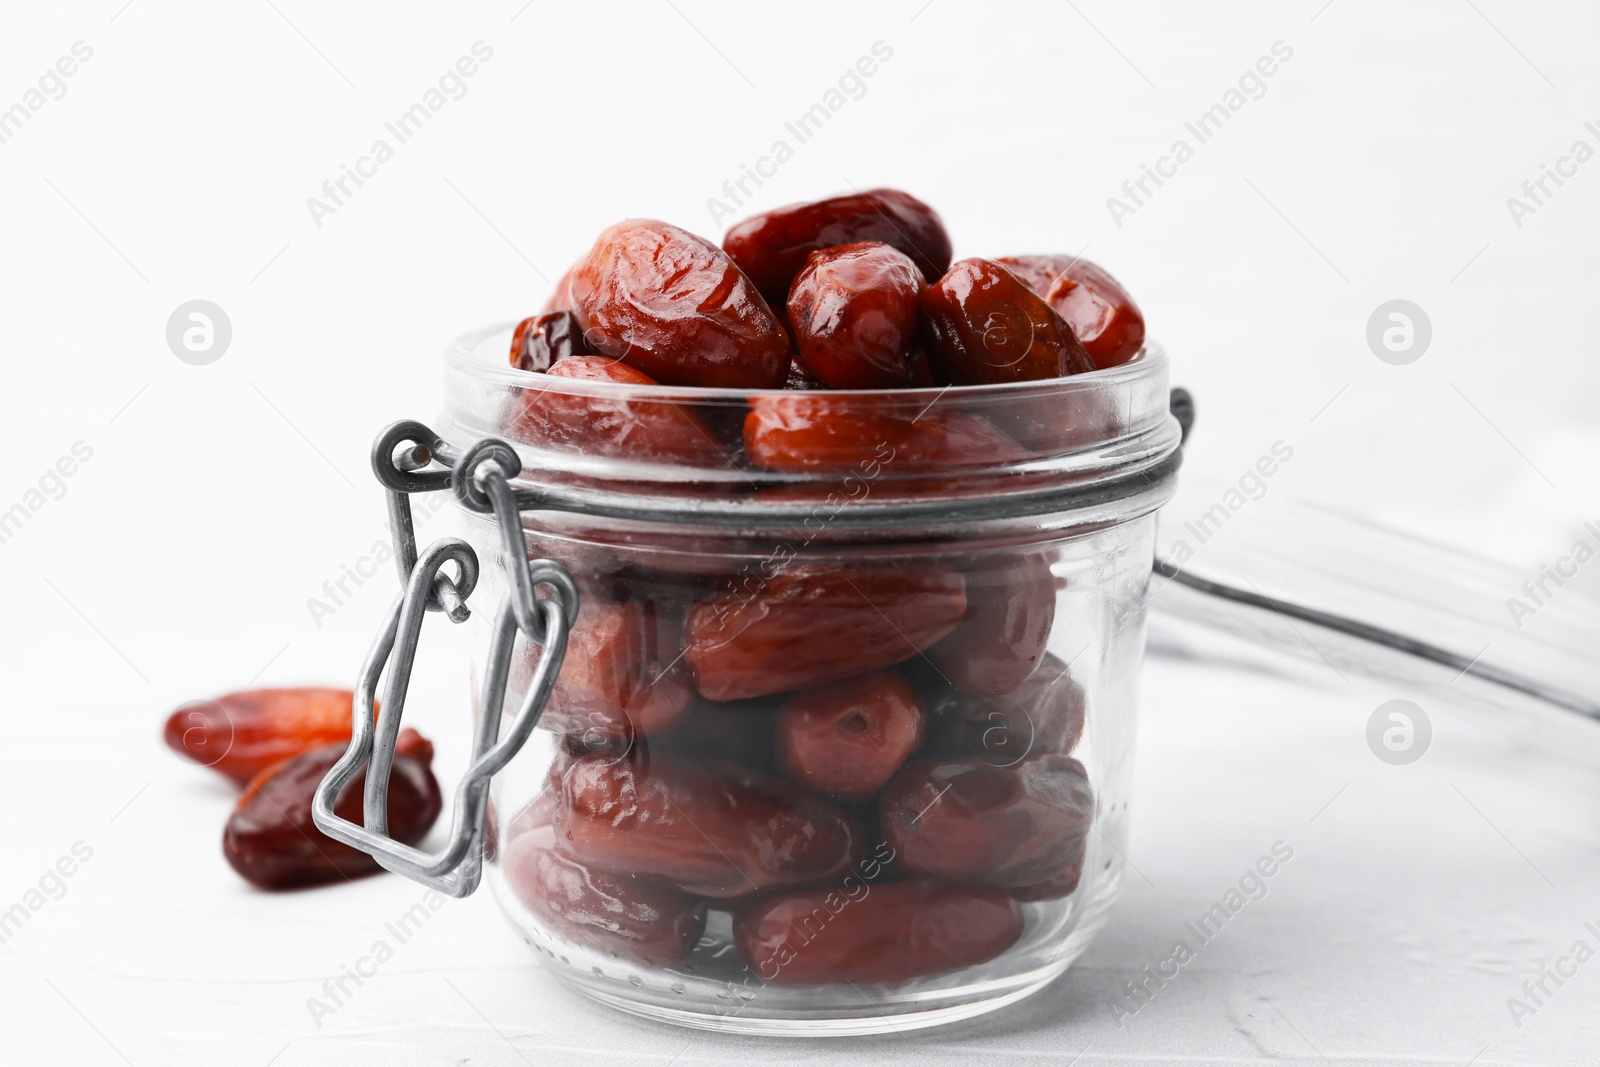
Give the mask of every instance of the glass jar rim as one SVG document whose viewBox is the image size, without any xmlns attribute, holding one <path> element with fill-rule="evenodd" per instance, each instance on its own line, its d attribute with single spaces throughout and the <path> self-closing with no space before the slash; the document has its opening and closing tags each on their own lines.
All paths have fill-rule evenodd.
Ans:
<svg viewBox="0 0 1600 1067">
<path fill-rule="evenodd" d="M 1169 408 L 1166 353 L 1153 342 L 1125 365 L 1062 378 L 1016 383 L 893 390 L 760 390 L 626 384 L 551 376 L 512 367 L 508 356 L 515 323 L 477 328 L 453 340 L 446 351 L 446 438 L 460 444 L 495 437 L 518 453 L 524 470 L 513 482 L 522 510 L 564 512 L 610 523 L 770 530 L 790 527 L 825 511 L 830 531 L 889 536 L 914 530 L 972 530 L 981 526 L 1039 530 L 1113 525 L 1151 512 L 1171 496 L 1182 433 Z M 664 411 L 697 414 L 698 447 L 665 454 L 640 449 L 629 430 L 659 431 Z M 798 416 L 800 440 L 783 446 L 791 455 L 751 455 L 751 421 L 763 409 L 780 428 L 790 414 Z M 809 432 L 807 419 L 816 416 L 892 434 L 905 453 L 872 434 L 843 433 L 838 441 Z M 886 443 L 875 460 L 868 439 Z"/>
<path fill-rule="evenodd" d="M 453 338 L 446 348 L 446 367 L 513 387 L 530 387 L 582 396 L 602 396 L 625 400 L 647 400 L 710 403 L 721 401 L 742 403 L 754 396 L 799 396 L 848 399 L 867 404 L 882 400 L 903 403 L 942 396 L 1002 399 L 1057 396 L 1076 388 L 1091 389 L 1135 382 L 1164 374 L 1169 368 L 1169 357 L 1161 343 L 1147 339 L 1137 354 L 1127 362 L 1111 367 L 1065 377 L 1033 381 L 870 390 L 811 389 L 801 390 L 631 384 L 552 377 L 513 366 L 502 349 L 497 360 L 485 342 L 501 333 L 509 337 L 517 322 L 500 322 L 472 330 Z"/>
</svg>

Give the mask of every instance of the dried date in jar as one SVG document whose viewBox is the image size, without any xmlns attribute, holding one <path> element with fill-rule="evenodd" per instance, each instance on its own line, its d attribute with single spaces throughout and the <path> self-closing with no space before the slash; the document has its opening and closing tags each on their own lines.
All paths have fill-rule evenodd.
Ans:
<svg viewBox="0 0 1600 1067">
<path fill-rule="evenodd" d="M 578 618 L 569 636 L 567 654 L 540 721 L 541 728 L 583 739 L 584 743 L 626 742 L 670 729 L 684 717 L 695 695 L 686 669 L 678 659 L 683 624 L 674 609 L 649 601 L 613 600 L 592 589 L 581 598 Z M 537 646 L 529 648 L 529 656 L 538 656 Z"/>
<path fill-rule="evenodd" d="M 679 963 L 693 950 L 703 932 L 707 914 L 705 902 L 669 887 L 631 874 L 615 874 L 585 866 L 558 847 L 552 823 L 557 798 L 544 793 L 513 823 L 518 832 L 508 838 L 502 861 L 507 883 L 516 899 L 550 929 L 580 946 L 647 967 L 669 967 Z"/>
<path fill-rule="evenodd" d="M 947 273 L 923 292 L 922 301 L 929 353 L 937 373 L 958 384 L 972 385 L 1043 380 L 1095 370 L 1092 359 L 1069 327 L 1048 303 L 1013 274 L 992 261 L 968 258 L 953 265 Z"/>
<path fill-rule="evenodd" d="M 925 715 L 914 688 L 893 671 L 880 671 L 795 693 L 785 701 L 776 726 L 776 747 L 780 765 L 790 778 L 804 786 L 841 799 L 858 800 L 872 795 L 888 781 L 922 740 Z"/>
<path fill-rule="evenodd" d="M 1033 755 L 1073 753 L 1085 727 L 1085 693 L 1059 658 L 1047 653 L 1040 667 L 1017 689 L 1005 695 L 976 695 L 956 688 L 929 660 L 918 658 L 900 668 L 917 690 L 928 712 L 928 737 L 923 755 L 956 758 L 975 756 L 997 766 L 1012 766 Z"/>
<path fill-rule="evenodd" d="M 1081 258 L 1062 255 L 1031 255 L 999 258 L 995 261 L 1016 273 L 1068 323 L 1099 369 L 1117 366 L 1130 361 L 1142 348 L 1145 334 L 1144 317 L 1126 289 L 1104 268 Z"/>
<path fill-rule="evenodd" d="M 826 888 L 778 895 L 746 906 L 735 915 L 734 938 L 741 957 L 764 981 L 781 985 L 862 984 L 896 983 L 979 964 L 997 957 L 1018 940 L 1024 927 L 1021 909 L 1001 890 L 918 880 L 879 885 L 847 880 L 836 889 Z"/>
<path fill-rule="evenodd" d="M 1084 767 L 1069 756 L 1034 756 L 1010 767 L 995 766 L 981 759 L 921 760 L 907 765 L 885 788 L 880 801 L 881 829 L 905 870 L 928 876 L 1004 887 L 1035 885 L 1060 875 L 1080 849 L 1093 819 L 1094 805 Z"/>
<path fill-rule="evenodd" d="M 1085 844 L 1080 844 L 1078 851 L 1069 857 L 1066 863 L 1058 873 L 1046 881 L 1027 886 L 1013 888 L 1010 892 L 1013 899 L 1024 902 L 1041 902 L 1059 900 L 1072 895 L 1081 883 L 1085 859 Z"/>
<path fill-rule="evenodd" d="M 677 402 L 599 390 L 578 395 L 532 384 L 513 394 L 507 422 L 510 435 L 518 441 L 548 449 L 597 455 L 645 463 L 729 467 L 729 460 L 708 425 L 692 411 Z M 547 373 L 550 377 L 627 386 L 654 386 L 658 383 L 644 373 L 612 358 L 601 356 L 573 356 L 557 362 Z"/>
<path fill-rule="evenodd" d="M 953 685 L 968 692 L 996 695 L 1012 692 L 1021 686 L 1042 663 L 1056 611 L 1056 584 L 1047 556 L 1039 553 L 1011 553 L 979 557 L 965 564 L 968 614 L 952 633 L 928 651 L 928 656 Z"/>
<path fill-rule="evenodd" d="M 922 403 L 893 410 L 844 395 L 785 395 L 753 397 L 744 425 L 745 454 L 751 462 L 763 469 L 782 472 L 856 474 L 869 481 L 903 478 L 907 475 L 981 469 L 1022 459 L 1021 446 L 981 416 Z"/>
<path fill-rule="evenodd" d="M 793 281 L 813 251 L 870 240 L 890 245 L 911 258 L 929 283 L 944 273 L 951 261 L 951 244 L 940 217 L 931 207 L 906 193 L 891 189 L 875 189 L 864 192 L 778 208 L 736 223 L 724 236 L 723 247 L 775 307 L 784 304 Z"/>
<path fill-rule="evenodd" d="M 701 694 L 712 700 L 735 700 L 815 686 L 891 666 L 918 654 L 951 632 L 966 614 L 965 584 L 957 571 L 932 561 L 888 565 L 793 562 L 733 583 L 691 607 L 685 624 L 686 660 Z"/>
<path fill-rule="evenodd" d="M 584 757 L 565 773 L 554 826 L 562 846 L 583 864 L 618 873 L 635 874 L 669 883 L 689 893 L 712 898 L 730 898 L 842 875 L 862 853 L 861 830 L 843 810 L 790 784 L 735 765 L 700 766 L 666 754 L 632 752 L 619 756 L 603 752 Z"/>
<path fill-rule="evenodd" d="M 956 742 L 951 751 L 963 751 L 1000 765 L 1012 765 L 1031 755 L 1071 754 L 1082 736 L 1086 720 L 1084 691 L 1059 658 L 1047 654 L 1041 666 L 1017 689 L 1005 695 L 977 695 L 957 692 L 953 705 L 954 718 L 948 723 Z"/>
<path fill-rule="evenodd" d="M 918 335 L 919 296 L 925 284 L 914 262 L 905 254 L 883 243 L 859 242 L 812 253 L 794 281 L 787 298 L 787 310 L 800 362 L 828 389 L 888 389 L 912 385 L 910 357 Z"/>
<path fill-rule="evenodd" d="M 571 356 L 595 354 L 584 339 L 574 316 L 569 311 L 553 311 L 525 319 L 516 326 L 511 344 L 510 363 L 518 369 L 536 372 L 548 372 L 556 362 Z"/>
<path fill-rule="evenodd" d="M 655 220 L 630 220 L 605 229 L 589 253 L 573 267 L 569 285 L 571 303 L 588 343 L 603 355 L 619 359 L 665 385 L 741 388 L 780 388 L 787 377 L 791 354 L 789 338 L 767 302 L 723 250 L 677 227 Z"/>
</svg>

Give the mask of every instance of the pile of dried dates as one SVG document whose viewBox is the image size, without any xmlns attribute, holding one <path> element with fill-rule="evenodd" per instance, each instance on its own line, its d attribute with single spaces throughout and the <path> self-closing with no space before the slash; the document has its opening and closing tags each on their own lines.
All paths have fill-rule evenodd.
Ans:
<svg viewBox="0 0 1600 1067">
<path fill-rule="evenodd" d="M 263 889 L 294 889 L 353 879 L 381 870 L 373 857 L 324 835 L 312 822 L 312 799 L 317 786 L 344 754 L 352 736 L 352 691 L 332 688 L 294 688 L 245 691 L 185 706 L 171 714 L 164 728 L 165 743 L 179 755 L 216 770 L 243 788 L 222 835 L 224 857 L 244 879 Z M 443 800 L 431 768 L 433 745 L 409 727 L 399 733 L 390 784 L 388 807 L 391 836 L 407 844 L 418 845 L 439 816 Z M 336 798 L 335 813 L 359 826 L 363 822 L 364 769 Z"/>
<path fill-rule="evenodd" d="M 1065 900 L 1078 887 L 1096 800 L 1074 749 L 1084 730 L 1085 692 L 1048 648 L 1059 593 L 1048 550 L 1026 546 L 966 553 L 829 558 L 800 554 L 739 569 L 633 560 L 608 568 L 566 558 L 584 593 L 564 666 L 540 725 L 558 736 L 545 788 L 503 826 L 501 864 L 511 890 L 547 931 L 603 954 L 651 967 L 676 966 L 698 946 L 711 910 L 729 912 L 737 951 L 760 980 L 781 984 L 896 983 L 993 960 L 1021 938 L 1028 903 Z M 887 451 L 913 475 L 1022 453 L 1017 428 L 934 404 L 917 416 L 888 415 L 840 390 L 887 390 L 1037 381 L 1106 369 L 1135 359 L 1143 348 L 1143 317 L 1121 285 L 1093 263 L 1060 254 L 951 261 L 951 244 L 937 213 L 905 192 L 877 190 L 774 210 L 733 226 L 719 247 L 665 222 L 633 220 L 610 227 L 559 282 L 545 309 L 516 327 L 510 362 L 534 374 L 591 381 L 748 390 L 736 461 L 766 471 L 829 475 Z M 518 441 L 689 467 L 726 461 L 728 437 L 687 405 L 637 403 L 634 391 L 540 389 L 529 381 L 506 414 L 506 433 Z"/>
</svg>

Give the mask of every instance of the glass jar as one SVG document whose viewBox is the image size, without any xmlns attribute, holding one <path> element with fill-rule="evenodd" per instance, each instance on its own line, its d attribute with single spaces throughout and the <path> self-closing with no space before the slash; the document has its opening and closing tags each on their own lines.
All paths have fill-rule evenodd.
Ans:
<svg viewBox="0 0 1600 1067">
<path fill-rule="evenodd" d="M 530 374 L 508 366 L 509 325 L 465 336 L 448 349 L 443 437 L 457 443 L 500 437 L 520 453 L 523 537 L 529 558 L 559 561 L 577 580 L 581 607 L 539 728 L 492 785 L 485 845 L 489 882 L 512 924 L 568 985 L 623 1010 L 689 1026 L 770 1034 L 887 1032 L 963 1019 L 1021 999 L 1063 973 L 1104 923 L 1122 879 L 1137 695 L 1157 508 L 1169 498 L 1180 429 L 1168 412 L 1167 357 L 1153 345 L 1124 366 L 1051 382 L 885 392 L 759 392 L 620 385 Z M 493 516 L 461 510 L 462 535 L 483 562 L 479 586 L 490 603 L 507 589 L 503 543 Z M 518 639 L 506 707 L 522 701 L 539 650 Z M 474 613 L 475 647 L 488 648 L 491 613 Z"/>
</svg>

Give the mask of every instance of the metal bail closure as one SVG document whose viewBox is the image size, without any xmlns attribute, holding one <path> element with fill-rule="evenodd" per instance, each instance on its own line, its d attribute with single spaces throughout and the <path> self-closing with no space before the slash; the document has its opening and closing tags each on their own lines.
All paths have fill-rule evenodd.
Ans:
<svg viewBox="0 0 1600 1067">
<path fill-rule="evenodd" d="M 481 880 L 484 829 L 490 779 L 517 754 L 537 724 L 564 659 L 568 634 L 579 608 L 576 584 L 563 566 L 548 560 L 527 561 L 520 520 L 503 466 L 488 461 L 478 452 L 479 468 L 467 475 L 485 503 L 489 503 L 501 528 L 509 580 L 507 593 L 494 620 L 469 767 L 456 789 L 448 841 L 443 849 L 430 855 L 388 836 L 387 805 L 390 771 L 425 611 L 439 604 L 438 592 L 447 585 L 464 604 L 478 580 L 478 558 L 469 544 L 454 538 L 437 541 L 419 556 L 362 666 L 352 710 L 352 738 L 348 750 L 318 786 L 313 798 L 313 822 L 327 835 L 373 856 L 383 867 L 453 897 L 470 896 Z M 504 731 L 504 701 L 518 631 L 540 649 L 525 696 Z M 364 827 L 335 815 L 334 801 L 365 767 Z M 392 427 L 375 448 L 389 462 L 395 443 Z M 389 486 L 397 494 L 445 487 L 433 480 L 412 487 Z M 555 598 L 538 599 L 533 592 L 540 584 L 556 590 Z M 374 723 L 375 696 L 381 678 L 384 683 L 383 701 Z M 454 582 L 440 572 L 453 559 L 459 571 Z M 446 617 L 459 623 L 468 613 L 446 611 Z M 397 542 L 412 532 L 396 527 Z M 419 423 L 405 429 L 429 433 Z"/>
</svg>

